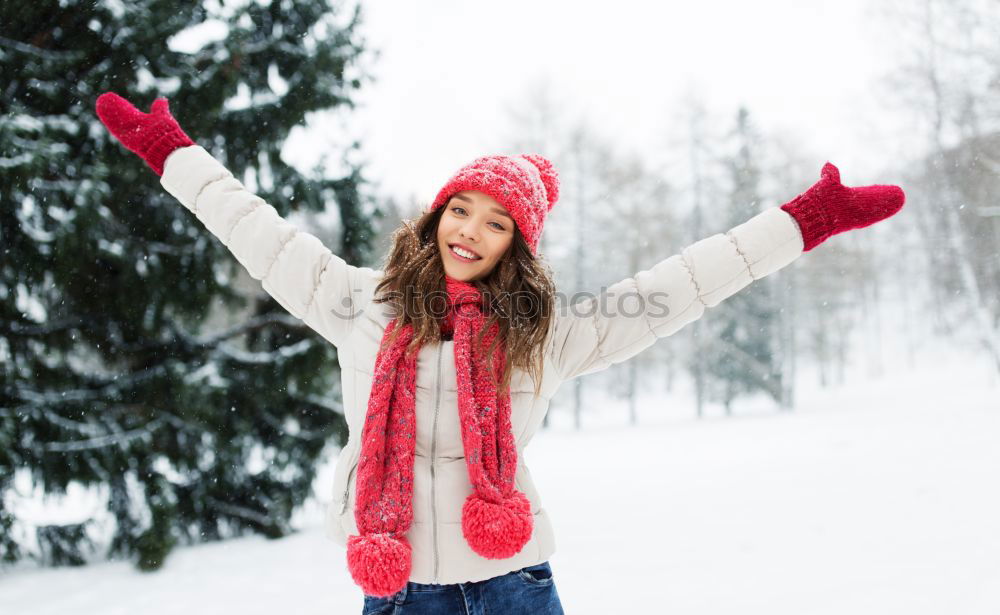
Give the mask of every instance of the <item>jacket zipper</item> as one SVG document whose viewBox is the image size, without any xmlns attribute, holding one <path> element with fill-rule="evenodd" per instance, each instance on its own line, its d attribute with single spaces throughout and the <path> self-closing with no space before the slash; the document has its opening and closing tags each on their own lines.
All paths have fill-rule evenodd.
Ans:
<svg viewBox="0 0 1000 615">
<path fill-rule="evenodd" d="M 443 342 L 438 346 L 437 369 L 435 377 L 437 384 L 432 432 L 431 459 L 430 465 L 431 485 L 432 527 L 434 551 L 434 584 L 438 583 L 438 565 L 439 559 L 436 514 L 435 477 L 435 469 L 436 439 L 438 412 L 441 394 L 441 360 L 443 349 Z"/>
<path fill-rule="evenodd" d="M 359 456 L 356 456 L 352 463 L 345 485 L 342 503 L 342 508 L 340 512 L 342 515 L 346 511 L 348 504 L 348 499 L 350 487 L 350 481 L 358 465 Z"/>
</svg>

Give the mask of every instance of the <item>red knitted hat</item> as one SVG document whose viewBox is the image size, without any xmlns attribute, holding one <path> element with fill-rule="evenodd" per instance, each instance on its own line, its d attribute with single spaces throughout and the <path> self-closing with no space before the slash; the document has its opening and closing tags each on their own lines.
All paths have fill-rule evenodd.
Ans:
<svg viewBox="0 0 1000 615">
<path fill-rule="evenodd" d="M 491 196 L 508 210 L 531 249 L 533 255 L 537 253 L 537 247 L 546 215 L 556 202 L 559 194 L 559 181 L 557 172 L 549 160 L 539 154 L 522 154 L 517 156 L 497 155 L 479 157 L 461 168 L 451 177 L 440 191 L 430 207 L 432 211 L 445 204 L 455 193 L 465 190 L 478 190 Z"/>
</svg>

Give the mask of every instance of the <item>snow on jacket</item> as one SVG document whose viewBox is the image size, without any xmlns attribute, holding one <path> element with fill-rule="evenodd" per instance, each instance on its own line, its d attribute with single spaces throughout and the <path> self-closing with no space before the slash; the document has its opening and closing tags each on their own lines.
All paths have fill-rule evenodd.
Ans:
<svg viewBox="0 0 1000 615">
<path fill-rule="evenodd" d="M 483 580 L 546 561 L 556 550 L 552 524 L 529 472 L 524 451 L 540 425 L 554 394 L 563 382 L 629 359 L 662 338 L 669 336 L 745 286 L 789 264 L 803 252 L 803 240 L 794 218 L 776 206 L 723 233 L 712 235 L 607 288 L 600 296 L 557 309 L 545 348 L 544 374 L 539 396 L 534 395 L 534 383 L 525 371 L 515 370 L 511 385 L 511 421 L 518 454 L 516 485 L 531 501 L 535 531 L 520 553 L 506 559 L 488 560 L 472 551 L 462 536 L 461 515 L 463 502 L 472 489 L 466 470 L 457 407 L 453 341 L 424 345 L 418 354 L 416 393 L 416 444 L 413 489 L 413 521 L 407 537 L 412 547 L 412 582 L 446 584 Z M 167 158 L 160 184 L 196 215 L 279 304 L 338 348 L 344 409 L 350 434 L 336 465 L 327 517 L 327 535 L 344 547 L 348 536 L 358 534 L 354 515 L 355 477 L 374 364 L 383 331 L 391 317 L 387 305 L 370 302 L 382 271 L 350 265 L 326 248 L 315 236 L 297 229 L 262 199 L 249 191 L 202 147 L 196 145 L 178 149 Z"/>
</svg>

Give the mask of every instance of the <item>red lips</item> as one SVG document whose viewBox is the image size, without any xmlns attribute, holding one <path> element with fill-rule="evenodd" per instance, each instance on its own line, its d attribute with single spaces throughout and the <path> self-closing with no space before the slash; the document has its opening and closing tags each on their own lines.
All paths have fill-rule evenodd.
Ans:
<svg viewBox="0 0 1000 615">
<path fill-rule="evenodd" d="M 471 249 L 466 246 L 459 243 L 448 244 L 451 247 L 457 247 L 475 255 L 478 259 L 483 257 L 477 253 L 477 252 Z"/>
</svg>

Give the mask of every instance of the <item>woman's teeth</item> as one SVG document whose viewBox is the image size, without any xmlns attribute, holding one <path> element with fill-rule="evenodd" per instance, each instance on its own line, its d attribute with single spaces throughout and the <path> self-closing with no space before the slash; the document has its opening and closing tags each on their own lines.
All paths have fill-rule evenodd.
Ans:
<svg viewBox="0 0 1000 615">
<path fill-rule="evenodd" d="M 469 252 L 455 246 L 452 246 L 451 249 L 457 254 L 467 259 L 476 260 L 481 258 Z"/>
</svg>

